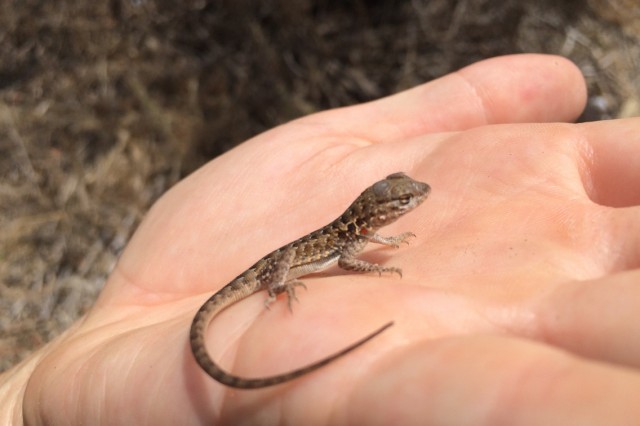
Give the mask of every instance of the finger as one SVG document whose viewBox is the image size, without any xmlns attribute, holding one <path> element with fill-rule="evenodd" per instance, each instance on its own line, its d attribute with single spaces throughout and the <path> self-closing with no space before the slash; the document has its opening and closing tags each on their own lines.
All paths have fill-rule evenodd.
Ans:
<svg viewBox="0 0 640 426">
<path fill-rule="evenodd" d="M 640 270 L 634 270 L 587 282 L 574 282 L 561 285 L 539 302 L 534 314 L 537 319 L 535 337 L 578 354 L 607 362 L 622 364 L 638 368 L 640 364 L 640 340 L 636 338 L 640 333 L 640 325 L 637 320 L 637 314 L 640 310 Z"/>
<path fill-rule="evenodd" d="M 607 209 L 607 213 L 610 223 L 609 227 L 611 230 L 607 241 L 602 249 L 614 254 L 615 255 L 605 257 L 613 261 L 611 266 L 612 270 L 617 272 L 632 269 L 640 268 L 640 206 L 636 207 L 632 207 L 612 209 Z"/>
<path fill-rule="evenodd" d="M 587 143 L 585 155 L 585 185 L 592 200 L 600 204 L 613 207 L 622 207 L 636 205 L 640 205 L 640 151 L 640 118 L 633 118 L 629 119 L 605 121 L 581 124 L 579 128 L 583 133 Z"/>
<path fill-rule="evenodd" d="M 498 337 L 483 336 L 448 339 L 414 346 L 390 357 L 358 387 L 353 390 L 353 400 L 350 406 L 350 417 L 362 424 L 375 425 L 398 424 L 408 425 L 441 424 L 453 425 L 540 424 L 624 424 L 640 415 L 640 378 L 633 372 L 588 362 L 534 343 Z M 384 401 L 384 409 L 371 409 L 380 406 L 380 401 Z"/>
<path fill-rule="evenodd" d="M 331 131 L 374 141 L 389 141 L 415 137 L 426 133 L 462 130 L 487 124 L 530 122 L 573 121 L 583 110 L 586 98 L 585 83 L 579 70 L 570 61 L 556 56 L 527 54 L 505 56 L 482 61 L 431 82 L 380 100 L 357 106 L 330 111 L 320 115 L 323 119 L 331 121 Z M 311 116 L 312 120 L 317 121 L 318 116 Z"/>
</svg>

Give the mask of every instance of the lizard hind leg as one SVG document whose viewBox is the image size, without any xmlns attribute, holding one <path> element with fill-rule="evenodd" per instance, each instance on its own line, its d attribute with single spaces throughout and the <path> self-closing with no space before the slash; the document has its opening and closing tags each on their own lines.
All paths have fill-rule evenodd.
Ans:
<svg viewBox="0 0 640 426">
<path fill-rule="evenodd" d="M 281 254 L 275 266 L 267 287 L 268 297 L 265 301 L 265 306 L 268 310 L 270 306 L 276 299 L 278 294 L 287 293 L 288 307 L 292 313 L 292 300 L 298 301 L 295 292 L 295 287 L 300 286 L 306 289 L 305 283 L 296 279 L 288 279 L 288 277 L 292 262 L 295 257 L 295 249 L 290 247 Z"/>
<path fill-rule="evenodd" d="M 409 244 L 409 240 L 416 237 L 415 233 L 409 232 L 405 232 L 396 236 L 385 237 L 380 235 L 376 233 L 369 235 L 365 236 L 369 241 L 375 243 L 384 245 L 395 248 L 399 248 L 399 245 L 403 243 Z"/>
<path fill-rule="evenodd" d="M 344 256 L 339 258 L 338 265 L 340 268 L 351 271 L 360 272 L 376 272 L 381 276 L 383 272 L 396 273 L 402 278 L 402 269 L 395 267 L 386 267 L 378 264 L 367 262 L 363 260 L 352 257 Z"/>
<path fill-rule="evenodd" d="M 302 281 L 296 280 L 289 280 L 282 284 L 277 286 L 270 286 L 268 290 L 269 297 L 265 301 L 265 305 L 269 310 L 269 306 L 275 301 L 278 294 L 284 293 L 288 294 L 287 295 L 288 310 L 292 312 L 292 301 L 300 302 L 299 301 L 295 293 L 295 287 L 298 286 L 303 287 L 306 291 L 307 287 Z"/>
</svg>

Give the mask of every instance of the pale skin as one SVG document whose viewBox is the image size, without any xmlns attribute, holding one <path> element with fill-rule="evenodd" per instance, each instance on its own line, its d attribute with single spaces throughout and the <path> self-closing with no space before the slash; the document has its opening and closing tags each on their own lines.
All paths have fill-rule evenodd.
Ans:
<svg viewBox="0 0 640 426">
<path fill-rule="evenodd" d="M 20 365 L 0 376 L 0 423 L 28 424 L 215 424 L 219 423 L 304 424 L 435 424 L 466 425 L 575 424 L 627 424 L 640 417 L 640 237 L 640 119 L 581 124 L 517 124 L 573 121 L 585 105 L 584 82 L 574 66 L 560 57 L 521 54 L 484 61 L 433 82 L 372 103 L 312 115 L 262 134 L 206 165 L 168 192 L 152 209 L 130 243 L 95 306 L 82 321 Z M 264 254 L 333 220 L 366 186 L 398 170 L 433 186 L 430 198 L 419 208 L 379 232 L 386 237 L 411 230 L 417 237 L 398 249 L 370 247 L 364 258 L 403 270 L 403 277 L 345 274 L 337 269 L 302 279 L 309 290 L 299 289 L 291 314 L 284 297 L 265 310 L 266 292 L 258 293 L 218 316 L 209 330 L 209 351 L 226 369 L 249 377 L 283 372 L 323 357 L 392 319 L 396 325 L 341 360 L 287 384 L 255 391 L 240 391 L 224 387 L 200 371 L 189 350 L 188 333 L 192 316 L 204 300 Z"/>
</svg>

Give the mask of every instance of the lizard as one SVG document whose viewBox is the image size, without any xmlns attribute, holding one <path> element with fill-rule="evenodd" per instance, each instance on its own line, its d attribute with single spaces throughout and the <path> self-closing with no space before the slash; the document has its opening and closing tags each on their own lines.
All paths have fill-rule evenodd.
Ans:
<svg viewBox="0 0 640 426">
<path fill-rule="evenodd" d="M 245 378 L 234 375 L 224 370 L 211 359 L 205 347 L 205 333 L 214 316 L 231 305 L 259 291 L 267 290 L 268 296 L 264 303 L 267 309 L 280 293 L 286 293 L 289 309 L 293 300 L 297 301 L 295 286 L 307 287 L 296 278 L 329 268 L 336 263 L 344 270 L 361 272 L 396 273 L 402 278 L 401 268 L 370 263 L 355 257 L 370 242 L 398 248 L 400 244 L 415 236 L 411 231 L 387 238 L 378 234 L 378 229 L 393 222 L 422 203 L 430 192 L 430 185 L 412 179 L 400 171 L 390 175 L 372 185 L 359 195 L 340 217 L 329 224 L 294 241 L 266 255 L 210 297 L 198 310 L 191 324 L 189 340 L 194 358 L 202 369 L 215 380 L 227 386 L 242 389 L 252 389 L 268 387 L 289 381 L 311 372 L 352 351 L 381 333 L 394 323 L 389 322 L 372 333 L 342 350 L 314 363 L 283 374 L 260 378 Z"/>
</svg>

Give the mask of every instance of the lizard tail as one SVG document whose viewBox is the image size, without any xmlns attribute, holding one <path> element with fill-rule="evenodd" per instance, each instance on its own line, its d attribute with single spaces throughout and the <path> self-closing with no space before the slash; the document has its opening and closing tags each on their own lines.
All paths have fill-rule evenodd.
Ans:
<svg viewBox="0 0 640 426">
<path fill-rule="evenodd" d="M 368 335 L 337 352 L 316 362 L 289 372 L 273 376 L 260 378 L 246 378 L 237 376 L 227 372 L 217 365 L 211 358 L 207 352 L 204 343 L 204 332 L 208 324 L 205 320 L 208 315 L 196 315 L 192 324 L 190 335 L 190 339 L 192 351 L 197 362 L 204 371 L 215 380 L 227 386 L 242 389 L 254 389 L 267 387 L 283 383 L 294 379 L 318 369 L 345 355 L 359 347 L 375 337 L 393 325 L 393 322 L 389 322 Z"/>
</svg>

